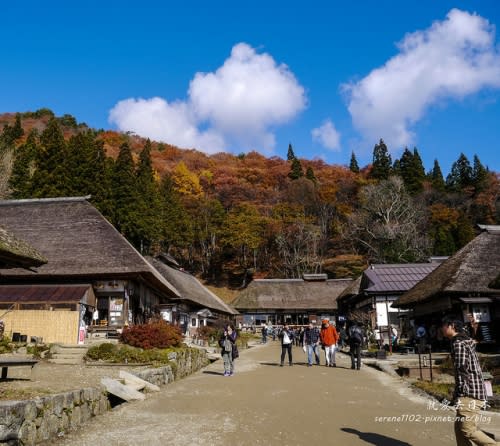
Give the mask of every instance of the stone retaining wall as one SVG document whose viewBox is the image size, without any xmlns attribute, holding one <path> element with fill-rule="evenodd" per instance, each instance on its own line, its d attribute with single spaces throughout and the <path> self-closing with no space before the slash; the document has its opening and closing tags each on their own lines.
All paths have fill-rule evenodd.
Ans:
<svg viewBox="0 0 500 446">
<path fill-rule="evenodd" d="M 10 401 L 0 402 L 0 444 L 11 446 L 31 446 L 49 440 L 70 430 L 76 429 L 94 417 L 103 414 L 111 408 L 107 393 L 103 386 L 94 388 L 88 388 L 52 395 L 40 397 L 24 401 Z M 170 354 L 171 365 L 149 369 L 138 372 L 128 371 L 153 384 L 161 386 L 191 374 L 207 365 L 209 361 L 205 350 L 189 349 Z"/>
</svg>

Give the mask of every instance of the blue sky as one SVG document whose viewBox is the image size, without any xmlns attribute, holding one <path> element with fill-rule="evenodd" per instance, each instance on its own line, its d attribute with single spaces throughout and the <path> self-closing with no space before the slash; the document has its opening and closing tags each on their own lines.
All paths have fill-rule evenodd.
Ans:
<svg viewBox="0 0 500 446">
<path fill-rule="evenodd" d="M 445 174 L 462 151 L 471 160 L 476 153 L 483 163 L 499 173 L 500 107 L 500 41 L 496 29 L 500 24 L 500 6 L 496 0 L 468 1 L 427 0 L 413 1 L 265 1 L 239 2 L 217 1 L 88 1 L 82 2 L 44 1 L 7 2 L 2 7 L 0 74 L 0 112 L 21 112 L 46 107 L 60 115 L 68 113 L 93 127 L 129 131 L 187 148 L 194 147 L 208 153 L 223 151 L 238 153 L 255 150 L 267 155 L 285 157 L 290 142 L 297 156 L 309 159 L 319 157 L 332 164 L 348 164 L 352 150 L 362 166 L 370 162 L 374 145 L 383 137 L 394 157 L 398 157 L 405 146 L 418 148 L 428 170 L 437 157 Z"/>
</svg>

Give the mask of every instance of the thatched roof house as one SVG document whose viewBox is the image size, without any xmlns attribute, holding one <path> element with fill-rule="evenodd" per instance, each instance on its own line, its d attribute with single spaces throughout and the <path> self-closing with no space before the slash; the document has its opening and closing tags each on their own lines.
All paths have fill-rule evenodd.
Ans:
<svg viewBox="0 0 500 446">
<path fill-rule="evenodd" d="M 483 231 L 471 241 L 410 290 L 401 296 L 394 304 L 401 308 L 411 310 L 413 317 L 417 318 L 426 323 L 439 324 L 443 313 L 453 313 L 462 317 L 467 323 L 470 314 L 479 324 L 479 334 L 476 339 L 480 341 L 482 347 L 487 348 L 492 345 L 500 339 L 500 289 L 499 285 L 500 267 L 500 226 L 479 226 Z"/>
<path fill-rule="evenodd" d="M 395 305 L 402 308 L 415 307 L 417 304 L 432 300 L 441 295 L 453 296 L 461 298 L 471 298 L 475 296 L 500 296 L 498 288 L 495 284 L 500 274 L 500 226 L 483 226 L 484 231 L 476 237 L 454 255 L 444 262 L 434 271 L 396 301 Z"/>
<path fill-rule="evenodd" d="M 56 198 L 0 201 L 0 225 L 17 238 L 26 241 L 48 261 L 30 269 L 18 268 L 0 268 L 0 293 L 4 307 L 16 303 L 22 296 L 9 285 L 22 285 L 29 286 L 26 290 L 33 305 L 38 299 L 40 311 L 48 311 L 45 285 L 56 285 L 61 300 L 74 301 L 71 285 L 84 283 L 92 285 L 96 300 L 77 300 L 82 304 L 79 312 L 73 305 L 67 308 L 76 314 L 67 314 L 65 322 L 72 332 L 67 336 L 75 339 L 81 327 L 96 326 L 111 333 L 128 324 L 144 322 L 158 311 L 161 304 L 180 297 L 179 291 L 164 278 L 103 216 L 98 210 L 87 201 L 87 196 L 86 197 Z"/>
<path fill-rule="evenodd" d="M 252 281 L 245 290 L 243 290 L 232 304 L 240 313 L 253 317 L 252 321 L 263 320 L 260 315 L 265 319 L 279 324 L 287 321 L 296 324 L 307 323 L 310 318 L 317 319 L 323 315 L 333 317 L 337 312 L 337 297 L 352 283 L 352 279 L 342 279 L 328 280 L 326 275 L 304 275 L 304 279 L 257 279 Z"/>
<path fill-rule="evenodd" d="M 177 292 L 103 216 L 98 210 L 87 201 L 87 197 L 74 197 L 70 198 L 58 198 L 0 201 L 0 224 L 17 237 L 27 242 L 48 259 L 48 262 L 30 270 L 16 268 L 0 271 L 3 281 L 42 282 L 47 281 L 76 279 L 81 281 L 90 278 L 94 280 L 101 278 L 128 279 L 135 278 L 140 281 L 146 280 L 167 295 L 179 297 Z"/>
<path fill-rule="evenodd" d="M 206 308 L 215 312 L 230 315 L 239 314 L 235 309 L 228 305 L 217 296 L 204 286 L 192 275 L 161 260 L 161 258 L 145 257 L 154 267 L 177 291 L 181 299 L 187 301 L 201 309 Z"/>
<path fill-rule="evenodd" d="M 17 238 L 2 227 L 0 227 L 0 268 L 19 267 L 25 268 L 41 266 L 43 264 L 48 261 L 31 246 L 25 242 Z"/>
</svg>

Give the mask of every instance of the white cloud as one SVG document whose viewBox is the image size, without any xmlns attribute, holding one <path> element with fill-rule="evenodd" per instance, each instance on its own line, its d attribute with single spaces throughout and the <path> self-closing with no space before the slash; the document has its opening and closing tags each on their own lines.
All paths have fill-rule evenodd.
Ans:
<svg viewBox="0 0 500 446">
<path fill-rule="evenodd" d="M 288 122 L 306 107 L 305 91 L 286 65 L 278 65 L 268 53 L 259 54 L 251 47 L 243 42 L 233 47 L 230 57 L 213 73 L 196 73 L 190 84 L 187 100 L 170 103 L 161 98 L 143 99 L 128 99 L 121 101 L 110 111 L 109 120 L 122 131 L 133 131 L 141 135 L 171 143 L 183 147 L 193 147 L 210 153 L 223 150 L 230 144 L 244 150 L 259 149 L 270 151 L 274 148 L 275 142 L 273 127 Z"/>
<path fill-rule="evenodd" d="M 140 135 L 154 140 L 167 142 L 185 148 L 201 148 L 208 153 L 214 153 L 222 150 L 225 144 L 223 137 L 214 130 L 199 131 L 195 120 L 187 103 L 178 101 L 170 104 L 162 98 L 157 97 L 149 99 L 128 99 L 118 102 L 110 112 L 109 117 L 110 122 L 115 123 L 121 131 L 132 131 Z"/>
<path fill-rule="evenodd" d="M 444 21 L 436 22 L 428 29 L 408 34 L 398 45 L 400 52 L 381 67 L 374 70 L 359 82 L 344 85 L 343 89 L 348 95 L 348 106 L 354 125 L 369 142 L 376 143 L 381 136 L 392 148 L 411 144 L 415 137 L 411 127 L 421 118 L 431 105 L 442 101 L 459 99 L 488 87 L 500 88 L 500 55 L 495 45 L 494 29 L 485 18 L 452 8 Z"/>
<path fill-rule="evenodd" d="M 332 121 L 328 119 L 329 120 L 324 121 L 320 127 L 313 129 L 311 133 L 313 141 L 318 142 L 326 148 L 335 151 L 340 151 L 340 133 L 336 129 Z"/>
</svg>

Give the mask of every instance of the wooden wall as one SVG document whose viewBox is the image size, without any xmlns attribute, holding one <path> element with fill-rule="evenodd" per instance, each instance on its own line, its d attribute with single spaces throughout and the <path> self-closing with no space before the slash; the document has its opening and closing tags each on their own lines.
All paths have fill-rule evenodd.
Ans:
<svg viewBox="0 0 500 446">
<path fill-rule="evenodd" d="M 76 344 L 78 340 L 79 318 L 79 312 L 75 311 L 61 310 L 57 311 L 39 310 L 13 310 L 2 317 L 5 324 L 5 336 L 12 338 L 12 334 L 16 332 L 26 336 L 29 343 L 31 336 L 42 337 L 44 343 L 53 343 Z"/>
</svg>

